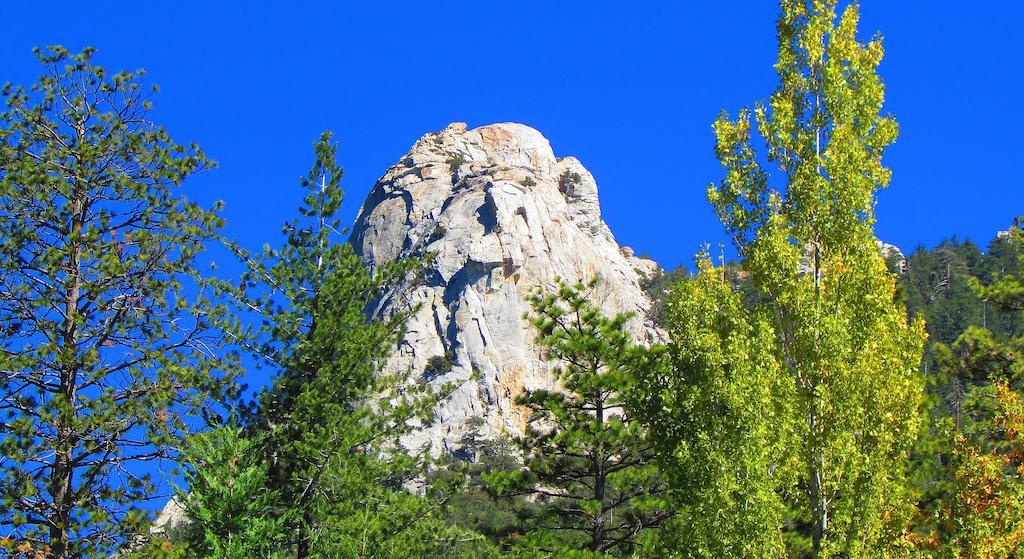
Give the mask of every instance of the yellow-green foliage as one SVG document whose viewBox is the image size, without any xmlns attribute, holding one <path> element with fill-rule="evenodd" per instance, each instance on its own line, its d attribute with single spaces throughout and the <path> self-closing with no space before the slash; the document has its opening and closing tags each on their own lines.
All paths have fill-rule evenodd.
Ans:
<svg viewBox="0 0 1024 559">
<path fill-rule="evenodd" d="M 760 540 L 755 556 L 781 556 L 783 537 L 791 553 L 827 557 L 884 557 L 912 511 L 904 474 L 907 455 L 918 429 L 922 384 L 918 371 L 924 338 L 923 323 L 910 323 L 896 297 L 895 281 L 877 248 L 873 230 L 875 194 L 889 183 L 890 171 L 882 165 L 882 152 L 898 135 L 895 120 L 881 114 L 885 90 L 875 70 L 883 56 L 880 40 L 857 41 L 858 8 L 852 4 L 837 18 L 835 1 L 790 0 L 782 2 L 777 69 L 781 84 L 769 101 L 732 119 L 723 114 L 714 124 L 717 154 L 726 172 L 724 180 L 710 188 L 707 196 L 735 241 L 750 279 L 759 292 L 758 301 L 746 312 L 710 278 L 719 273 L 704 261 L 699 277 L 676 293 L 672 343 L 686 360 L 672 371 L 682 391 L 709 391 L 695 410 L 671 399 L 652 411 L 654 416 L 699 424 L 697 433 L 680 433 L 671 466 L 712 484 L 711 498 L 682 491 L 689 510 L 687 529 L 699 534 L 733 533 L 730 549 L 687 552 L 695 556 L 746 556 L 749 541 Z M 758 157 L 753 128 L 763 137 L 768 161 L 776 163 L 784 188 L 775 189 Z M 716 425 L 721 413 L 732 414 L 752 427 L 730 433 Z M 773 402 L 785 393 L 792 399 L 785 407 Z M 771 461 L 760 455 L 764 448 L 776 448 Z M 719 439 L 702 449 L 701 436 Z M 691 318 L 692 313 L 712 313 L 713 318 Z M 717 302 L 710 308 L 700 308 L 704 299 Z M 721 448 L 731 448 L 732 457 L 720 456 Z M 690 388 L 689 380 L 710 377 Z M 650 389 L 666 391 L 654 381 Z"/>
</svg>

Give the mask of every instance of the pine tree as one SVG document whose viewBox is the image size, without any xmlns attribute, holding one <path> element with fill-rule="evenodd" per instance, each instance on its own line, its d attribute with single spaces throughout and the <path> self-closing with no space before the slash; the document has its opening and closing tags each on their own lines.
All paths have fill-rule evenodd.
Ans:
<svg viewBox="0 0 1024 559">
<path fill-rule="evenodd" d="M 855 3 L 847 6 L 838 20 L 836 0 L 783 0 L 778 24 L 779 52 L 776 68 L 781 83 L 768 102 L 733 119 L 723 114 L 715 123 L 716 153 L 727 173 L 721 183 L 710 188 L 707 196 L 737 245 L 744 269 L 761 295 L 751 309 L 757 340 L 727 344 L 767 344 L 752 355 L 772 355 L 793 385 L 792 416 L 779 427 L 795 429 L 789 451 L 796 456 L 797 483 L 779 490 L 788 512 L 787 542 L 792 553 L 823 557 L 884 557 L 910 513 L 904 466 L 918 428 L 922 386 L 918 372 L 924 335 L 921 322 L 910 323 L 896 298 L 895 281 L 878 249 L 873 232 L 875 193 L 888 184 L 891 172 L 881 162 L 884 149 L 896 139 L 897 125 L 891 117 L 881 116 L 884 89 L 876 71 L 883 55 L 880 39 L 861 44 L 855 35 L 860 11 Z M 767 148 L 767 159 L 782 171 L 778 190 L 758 156 L 755 128 Z M 751 357 L 723 350 L 726 370 L 746 367 Z M 756 437 L 737 450 L 739 460 L 757 449 Z M 682 419 L 688 412 L 684 407 L 653 412 Z M 739 490 L 748 501 L 760 487 Z M 693 464 L 701 464 L 704 455 L 692 455 Z M 761 433 L 770 446 L 774 436 Z M 762 369 L 771 375 L 771 360 Z"/>
<path fill-rule="evenodd" d="M 1024 335 L 1000 336 L 986 328 L 971 326 L 949 347 L 939 346 L 940 364 L 948 376 L 975 380 L 961 394 L 965 418 L 958 413 L 939 423 L 949 441 L 945 473 L 951 481 L 937 508 L 935 525 L 924 523 L 929 533 L 918 541 L 919 547 L 939 557 L 990 558 L 1008 559 L 1019 556 L 1024 550 L 1024 454 L 1024 399 L 1020 394 L 1024 370 Z M 1024 288 L 1018 273 L 998 274 L 987 286 L 975 280 L 974 288 L 985 301 L 1008 313 L 1024 310 Z M 1019 249 L 1024 240 L 1024 232 L 1015 229 L 1007 240 Z M 1016 269 L 1024 269 L 1024 252 L 1020 252 Z"/>
<path fill-rule="evenodd" d="M 531 321 L 538 332 L 537 341 L 557 365 L 553 371 L 561 389 L 525 391 L 516 401 L 530 410 L 528 432 L 517 441 L 524 454 L 529 490 L 539 497 L 542 510 L 536 527 L 563 546 L 601 553 L 632 553 L 640 534 L 669 516 L 658 501 L 663 487 L 652 463 L 652 452 L 639 425 L 631 420 L 624 406 L 624 398 L 639 370 L 656 361 L 655 352 L 636 346 L 625 329 L 628 314 L 607 318 L 588 298 L 595 283 L 572 285 L 559 281 L 557 293 L 547 294 L 536 292 L 527 297 L 532 306 Z M 543 540 L 542 547 L 551 544 Z"/>
<path fill-rule="evenodd" d="M 188 490 L 179 496 L 191 522 L 183 529 L 184 535 L 168 534 L 170 543 L 178 543 L 188 557 L 195 559 L 242 559 L 254 557 L 272 559 L 284 557 L 286 532 L 283 528 L 287 518 L 276 510 L 280 500 L 279 492 L 269 489 L 268 466 L 261 453 L 263 441 L 261 436 L 248 436 L 236 424 L 229 425 L 197 434 L 188 439 L 182 458 L 185 465 L 185 483 Z"/>
<path fill-rule="evenodd" d="M 1001 273 L 996 275 L 993 282 L 989 285 L 976 284 L 979 293 L 983 299 L 996 305 L 1006 311 L 1024 311 L 1024 279 L 1018 271 L 1024 270 L 1024 231 L 1019 226 L 1015 226 L 1005 238 L 1006 243 L 998 246 L 1004 247 L 1004 252 L 1009 252 L 1016 256 L 1017 264 L 1014 268 L 1019 273 Z M 1012 252 L 1005 250 L 1005 248 L 1012 248 Z"/>
<path fill-rule="evenodd" d="M 177 145 L 164 129 L 148 120 L 150 91 L 142 85 L 142 72 L 109 73 L 93 63 L 93 48 L 74 55 L 59 46 L 36 51 L 45 73 L 32 88 L 4 86 L 5 109 L 0 127 L 0 456 L 0 522 L 8 550 L 35 557 L 107 557 L 148 523 L 139 505 L 157 493 L 153 462 L 171 457 L 191 418 L 206 410 L 211 398 L 226 394 L 235 359 L 221 348 L 230 314 L 208 298 L 207 280 L 197 273 L 196 258 L 223 224 L 218 214 L 182 197 L 176 189 L 186 178 L 213 165 L 196 146 Z"/>
<path fill-rule="evenodd" d="M 426 417 L 442 393 L 433 394 L 406 385 L 404 376 L 382 374 L 378 368 L 403 335 L 405 313 L 382 319 L 371 319 L 366 312 L 384 288 L 413 271 L 415 260 L 393 262 L 371 273 L 345 239 L 339 213 L 343 198 L 341 175 L 331 134 L 326 132 L 315 145 L 316 163 L 301 183 L 305 196 L 298 218 L 284 226 L 284 246 L 254 256 L 235 245 L 234 250 L 249 265 L 239 287 L 223 285 L 242 306 L 255 312 L 262 328 L 249 333 L 246 341 L 264 364 L 279 372 L 272 385 L 261 394 L 250 416 L 250 428 L 261 435 L 263 456 L 268 465 L 268 488 L 279 495 L 276 514 L 283 518 L 287 544 L 298 558 L 333 557 L 343 549 L 360 549 L 358 556 L 371 556 L 364 549 L 384 549 L 429 512 L 423 501 L 403 494 L 402 481 L 423 471 L 423 453 L 408 454 L 397 444 L 398 437 L 408 431 L 412 419 Z M 359 524 L 367 515 L 375 520 Z"/>
</svg>

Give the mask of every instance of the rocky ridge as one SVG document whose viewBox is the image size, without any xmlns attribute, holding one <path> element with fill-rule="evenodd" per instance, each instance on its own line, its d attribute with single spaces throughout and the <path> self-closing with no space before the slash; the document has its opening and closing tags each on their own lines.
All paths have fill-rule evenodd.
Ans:
<svg viewBox="0 0 1024 559">
<path fill-rule="evenodd" d="M 439 132 L 425 135 L 378 181 L 365 202 L 353 228 L 350 242 L 371 269 L 394 259 L 433 253 L 435 257 L 418 280 L 411 278 L 383 296 L 372 312 L 381 317 L 419 307 L 408 322 L 408 332 L 384 367 L 387 372 L 409 374 L 410 382 L 457 383 L 457 390 L 436 412 L 436 422 L 422 427 L 404 443 L 412 449 L 430 443 L 435 454 L 444 450 L 455 452 L 470 429 L 485 438 L 522 432 L 527 418 L 514 399 L 525 389 L 554 388 L 551 368 L 534 341 L 534 331 L 522 315 L 529 309 L 523 297 L 533 289 L 554 287 L 556 278 L 585 282 L 600 277 L 594 298 L 606 313 L 628 312 L 635 316 L 627 326 L 640 342 L 653 338 L 655 329 L 645 318 L 651 302 L 641 287 L 641 279 L 658 271 L 656 264 L 619 245 L 601 216 L 596 181 L 575 157 L 556 157 L 546 139 L 537 131 L 521 124 L 503 123 L 471 129 L 457 122 Z"/>
</svg>

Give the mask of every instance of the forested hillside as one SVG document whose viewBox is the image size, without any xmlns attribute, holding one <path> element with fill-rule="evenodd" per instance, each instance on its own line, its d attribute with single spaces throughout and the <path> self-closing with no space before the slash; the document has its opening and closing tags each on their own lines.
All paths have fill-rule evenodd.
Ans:
<svg viewBox="0 0 1024 559">
<path fill-rule="evenodd" d="M 976 288 L 978 284 L 989 285 L 1006 275 L 1020 274 L 1020 249 L 1005 232 L 981 246 L 969 240 L 959 240 L 953 237 L 932 248 L 919 247 L 906 258 L 906 273 L 899 277 L 909 312 L 924 317 L 929 337 L 929 342 L 924 365 L 926 372 L 936 370 L 934 344 L 953 344 L 959 336 L 971 326 L 987 328 L 997 337 L 1004 338 L 1020 335 L 1024 326 L 1021 314 L 1017 309 L 1006 309 L 981 297 Z"/>
<path fill-rule="evenodd" d="M 933 380 L 928 390 L 936 397 L 933 412 L 941 414 L 955 413 L 966 385 L 988 382 L 987 375 L 963 378 L 949 377 L 945 370 L 950 348 L 971 327 L 988 329 L 996 340 L 1007 341 L 1024 333 L 1024 311 L 995 304 L 981 295 L 977 286 L 993 284 L 1006 275 L 1017 276 L 1021 273 L 1021 249 L 1007 230 L 996 236 L 986 245 L 981 246 L 969 240 L 947 239 L 934 247 L 918 247 L 906 258 L 888 263 L 891 270 L 898 276 L 899 295 L 910 315 L 924 318 L 928 337 L 922 362 L 922 373 Z M 685 265 L 651 277 L 645 286 L 655 303 L 650 315 L 659 323 L 664 322 L 671 286 L 692 275 Z M 757 290 L 752 287 L 740 263 L 729 263 L 725 268 L 735 289 L 751 302 L 757 297 Z M 959 354 L 964 355 L 973 348 L 960 347 Z"/>
</svg>

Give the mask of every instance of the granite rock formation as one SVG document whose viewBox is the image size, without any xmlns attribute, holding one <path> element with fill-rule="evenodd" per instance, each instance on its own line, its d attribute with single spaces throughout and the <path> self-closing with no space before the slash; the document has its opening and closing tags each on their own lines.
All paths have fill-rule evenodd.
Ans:
<svg viewBox="0 0 1024 559">
<path fill-rule="evenodd" d="M 470 429 L 485 438 L 522 432 L 527 418 L 514 400 L 523 390 L 554 387 L 550 366 L 533 340 L 536 333 L 522 315 L 530 309 L 523 297 L 532 290 L 552 288 L 557 278 L 584 282 L 600 277 L 593 297 L 607 314 L 626 312 L 635 316 L 627 326 L 642 344 L 656 333 L 645 317 L 651 303 L 641 287 L 642 278 L 657 272 L 657 264 L 618 244 L 602 218 L 595 179 L 575 157 L 556 157 L 546 139 L 534 129 L 510 122 L 470 129 L 458 122 L 437 133 L 426 134 L 378 181 L 364 203 L 349 239 L 370 269 L 397 258 L 434 254 L 433 259 L 419 279 L 412 278 L 385 294 L 371 312 L 381 317 L 415 308 L 405 336 L 384 369 L 409 375 L 410 382 L 455 383 L 459 387 L 436 411 L 436 419 L 403 442 L 412 449 L 430 442 L 433 453 L 457 451 Z"/>
</svg>

